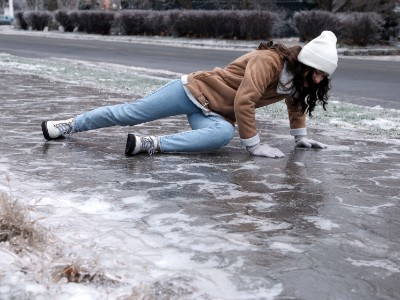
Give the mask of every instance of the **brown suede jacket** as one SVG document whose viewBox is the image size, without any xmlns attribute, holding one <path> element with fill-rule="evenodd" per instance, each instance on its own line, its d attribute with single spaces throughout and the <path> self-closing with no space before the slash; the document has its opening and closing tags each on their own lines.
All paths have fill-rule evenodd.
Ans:
<svg viewBox="0 0 400 300">
<path fill-rule="evenodd" d="M 211 71 L 200 71 L 189 74 L 185 85 L 199 102 L 206 108 L 221 115 L 227 120 L 233 124 L 237 123 L 239 134 L 241 139 L 248 139 L 254 137 L 257 133 L 255 117 L 255 109 L 261 107 L 272 104 L 285 99 L 291 100 L 290 94 L 277 94 L 277 87 L 283 67 L 284 63 L 276 52 L 269 50 L 255 50 L 244 55 L 236 59 L 224 68 L 215 68 Z M 290 101 L 286 101 L 291 129 L 306 128 L 306 115 L 301 113 L 301 107 L 294 107 Z"/>
</svg>

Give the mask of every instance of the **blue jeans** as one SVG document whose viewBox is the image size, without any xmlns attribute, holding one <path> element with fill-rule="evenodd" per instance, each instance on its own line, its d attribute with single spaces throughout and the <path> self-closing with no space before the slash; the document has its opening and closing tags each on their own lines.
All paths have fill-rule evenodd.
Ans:
<svg viewBox="0 0 400 300">
<path fill-rule="evenodd" d="M 121 126 L 131 126 L 167 117 L 186 114 L 192 130 L 174 134 L 159 136 L 160 148 L 160 152 L 191 152 L 217 149 L 227 144 L 232 140 L 234 133 L 234 126 L 223 118 L 221 116 L 211 115 L 206 116 L 188 97 L 184 90 L 181 80 L 174 80 L 166 85 L 145 97 L 131 103 L 101 107 L 75 117 L 74 122 L 75 131 L 79 132 L 118 125 Z"/>
</svg>

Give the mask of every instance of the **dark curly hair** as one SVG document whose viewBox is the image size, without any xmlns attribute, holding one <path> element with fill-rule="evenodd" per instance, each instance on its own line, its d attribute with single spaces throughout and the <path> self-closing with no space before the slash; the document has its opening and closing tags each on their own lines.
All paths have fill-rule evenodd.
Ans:
<svg viewBox="0 0 400 300">
<path fill-rule="evenodd" d="M 258 50 L 271 50 L 276 52 L 286 64 L 287 70 L 293 75 L 293 79 L 288 82 L 279 82 L 278 85 L 284 90 L 290 91 L 292 86 L 294 87 L 293 91 L 291 95 L 294 106 L 301 105 L 302 109 L 302 113 L 307 113 L 311 116 L 317 104 L 321 104 L 325 111 L 329 96 L 328 93 L 331 88 L 330 78 L 326 77 L 317 84 L 313 82 L 312 77 L 315 69 L 304 64 L 298 61 L 297 57 L 302 48 L 301 46 L 297 46 L 287 47 L 282 44 L 275 44 L 271 41 L 260 43 Z M 306 81 L 307 86 L 303 85 Z M 284 87 L 286 86 L 291 86 L 288 88 Z"/>
</svg>

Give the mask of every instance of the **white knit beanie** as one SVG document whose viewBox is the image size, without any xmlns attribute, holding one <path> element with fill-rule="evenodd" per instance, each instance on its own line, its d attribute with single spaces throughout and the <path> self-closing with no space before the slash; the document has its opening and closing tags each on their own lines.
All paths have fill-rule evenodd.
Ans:
<svg viewBox="0 0 400 300">
<path fill-rule="evenodd" d="M 338 58 L 337 53 L 336 45 L 337 39 L 334 33 L 330 31 L 323 31 L 319 36 L 312 40 L 306 45 L 303 47 L 298 56 L 299 61 L 306 65 L 327 73 L 331 76 L 337 67 Z"/>
</svg>

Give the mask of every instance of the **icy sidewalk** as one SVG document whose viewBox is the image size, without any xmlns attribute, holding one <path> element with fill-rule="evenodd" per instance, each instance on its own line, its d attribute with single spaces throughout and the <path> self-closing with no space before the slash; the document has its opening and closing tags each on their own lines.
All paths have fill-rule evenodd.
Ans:
<svg viewBox="0 0 400 300">
<path fill-rule="evenodd" d="M 10 245 L 0 242 L 0 298 L 67 299 L 73 297 L 89 299 L 140 299 L 214 299 L 396 299 L 400 292 L 400 233 L 399 229 L 400 201 L 400 140 L 373 139 L 363 134 L 331 128 L 310 128 L 310 135 L 330 146 L 326 151 L 296 149 L 286 126 L 259 118 L 262 139 L 281 149 L 287 156 L 282 159 L 252 158 L 241 148 L 237 137 L 226 148 L 210 153 L 127 157 L 123 155 L 127 133 L 132 131 L 144 134 L 170 133 L 180 131 L 187 126 L 183 118 L 171 118 L 132 128 L 112 128 L 78 134 L 67 140 L 47 142 L 43 139 L 40 128 L 41 121 L 48 118 L 64 118 L 98 106 L 129 101 L 129 96 L 102 92 L 83 85 L 44 79 L 36 76 L 12 74 L 0 71 L 1 113 L 0 169 L 2 174 L 9 173 L 12 182 L 0 181 L 1 191 L 12 190 L 12 196 L 25 204 L 33 205 L 31 215 L 54 236 L 42 252 L 34 248 L 22 250 L 19 255 L 12 254 Z M 66 283 L 66 279 L 55 282 L 54 274 L 58 267 L 78 263 L 88 268 L 91 274 L 100 274 L 107 279 L 84 283 Z"/>
</svg>

